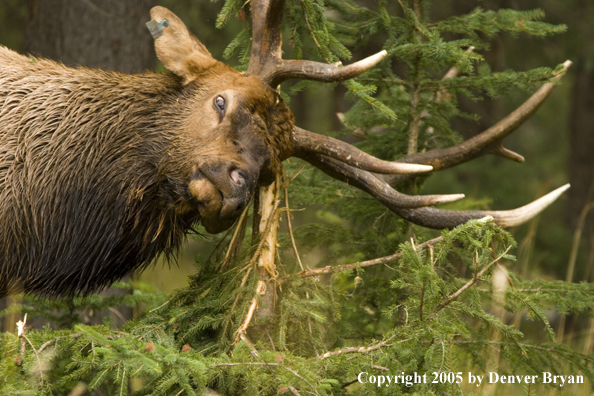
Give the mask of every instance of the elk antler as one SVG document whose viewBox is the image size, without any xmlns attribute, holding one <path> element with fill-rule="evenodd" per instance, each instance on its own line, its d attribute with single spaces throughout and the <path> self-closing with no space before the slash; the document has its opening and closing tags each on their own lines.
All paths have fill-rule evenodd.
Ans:
<svg viewBox="0 0 594 396">
<path fill-rule="evenodd" d="M 492 216 L 495 223 L 503 227 L 513 227 L 524 223 L 537 215 L 553 202 L 565 191 L 569 188 L 569 183 L 520 208 L 504 211 L 484 211 L 476 210 L 460 211 L 440 209 L 431 207 L 418 207 L 431 205 L 420 205 L 416 208 L 405 206 L 399 198 L 399 193 L 373 174 L 343 163 L 332 158 L 317 154 L 313 154 L 304 159 L 334 178 L 345 182 L 367 192 L 391 210 L 403 218 L 411 222 L 428 228 L 441 229 L 453 228 L 472 219 L 478 219 L 488 216 Z M 421 196 L 423 198 L 432 196 Z M 405 197 L 415 198 L 410 196 Z"/>
<path fill-rule="evenodd" d="M 555 83 L 549 82 L 543 84 L 535 93 L 514 111 L 490 128 L 458 145 L 442 149 L 435 149 L 425 152 L 408 155 L 397 160 L 397 162 L 412 163 L 431 165 L 434 171 L 447 169 L 486 154 L 497 155 L 518 162 L 524 162 L 524 158 L 520 155 L 503 147 L 501 143 L 502 139 L 514 131 L 533 115 L 536 110 L 543 104 L 555 87 Z M 391 175 L 382 178 L 392 186 L 410 178 L 405 175 Z M 557 76 L 562 76 L 571 65 L 572 61 L 566 61 Z"/>
<path fill-rule="evenodd" d="M 273 87 L 288 79 L 297 78 L 325 82 L 332 82 L 341 81 L 355 77 L 379 63 L 388 54 L 385 50 L 348 66 L 342 67 L 340 62 L 333 64 L 326 64 L 318 62 L 303 60 L 282 60 L 282 41 L 281 30 L 284 0 L 255 0 L 251 3 L 253 38 L 252 49 L 248 69 L 248 73 L 256 75 L 267 84 Z"/>
<path fill-rule="evenodd" d="M 455 211 L 426 207 L 434 204 L 448 202 L 462 198 L 464 194 L 413 196 L 400 193 L 391 187 L 413 177 L 412 173 L 442 170 L 487 154 L 494 154 L 519 162 L 525 161 L 522 156 L 504 148 L 500 141 L 516 129 L 535 112 L 548 96 L 554 87 L 554 83 L 545 83 L 538 91 L 512 113 L 495 125 L 476 136 L 456 146 L 408 155 L 394 162 L 383 161 L 371 156 L 344 142 L 295 127 L 293 135 L 295 146 L 293 155 L 309 162 L 332 177 L 350 184 L 368 193 L 400 216 L 414 223 L 431 228 L 452 228 L 471 219 L 492 216 L 497 224 L 506 227 L 518 225 L 537 215 L 563 193 L 570 185 L 565 185 L 523 207 L 507 211 Z M 273 88 L 286 79 L 297 78 L 327 82 L 341 81 L 358 75 L 379 63 L 388 54 L 384 51 L 343 68 L 340 63 L 330 65 L 317 62 L 298 60 L 283 60 L 281 30 L 284 0 L 251 0 L 253 41 L 248 73 L 256 75 Z M 559 75 L 563 74 L 572 62 L 567 61 Z"/>
<path fill-rule="evenodd" d="M 380 160 L 344 142 L 330 137 L 309 132 L 296 126 L 293 135 L 295 146 L 293 153 L 294 156 L 306 155 L 311 152 L 315 152 L 321 154 L 337 159 L 343 162 L 368 171 L 380 173 L 412 173 L 427 172 L 433 170 L 432 165 L 421 165 L 409 163 L 403 163 L 386 161 Z"/>
</svg>

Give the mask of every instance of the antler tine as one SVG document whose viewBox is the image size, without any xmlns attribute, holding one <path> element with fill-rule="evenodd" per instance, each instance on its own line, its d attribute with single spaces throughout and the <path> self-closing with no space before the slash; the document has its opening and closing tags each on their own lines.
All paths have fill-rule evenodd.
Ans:
<svg viewBox="0 0 594 396">
<path fill-rule="evenodd" d="M 463 194 L 424 196 L 410 196 L 402 194 L 391 188 L 370 173 L 319 154 L 310 154 L 306 160 L 332 177 L 350 184 L 368 193 L 401 217 L 413 223 L 427 228 L 440 229 L 450 229 L 473 219 L 480 219 L 490 215 L 496 223 L 502 227 L 511 227 L 520 225 L 528 221 L 537 215 L 556 200 L 559 196 L 569 188 L 569 183 L 530 203 L 517 209 L 501 211 L 469 211 L 465 210 L 459 211 L 434 208 L 429 206 L 441 201 L 441 203 L 455 200 L 464 196 Z M 405 206 L 409 203 L 426 203 L 425 205 Z"/>
<path fill-rule="evenodd" d="M 318 62 L 302 60 L 282 60 L 282 20 L 284 4 L 284 0 L 251 0 L 253 39 L 250 60 L 247 73 L 256 75 L 267 84 L 273 87 L 288 79 L 297 78 L 323 82 L 332 82 L 341 81 L 355 77 L 379 63 L 387 54 L 386 50 L 342 68 L 340 62 L 336 64 L 327 64 Z"/>
<path fill-rule="evenodd" d="M 442 229 L 451 229 L 469 220 L 482 218 L 487 216 L 491 216 L 496 224 L 504 228 L 518 226 L 528 221 L 536 216 L 552 203 L 571 186 L 567 184 L 530 203 L 517 209 L 500 211 L 458 211 L 441 209 L 430 207 L 426 207 L 415 209 L 410 209 L 395 207 L 388 207 L 403 218 L 409 221 L 427 228 Z"/>
<path fill-rule="evenodd" d="M 412 173 L 427 172 L 433 170 L 432 166 L 393 162 L 380 160 L 366 153 L 351 145 L 336 139 L 326 136 L 313 133 L 295 126 L 293 133 L 294 147 L 293 156 L 305 159 L 312 153 L 319 153 L 339 160 L 360 169 L 378 173 Z"/>
<path fill-rule="evenodd" d="M 413 154 L 400 158 L 398 162 L 426 164 L 433 166 L 434 171 L 446 169 L 471 160 L 486 154 L 495 154 L 519 162 L 523 162 L 524 158 L 520 155 L 504 148 L 501 144 L 501 140 L 514 131 L 535 112 L 550 94 L 556 85 L 553 81 L 542 85 L 534 94 L 515 110 L 496 124 L 479 134 L 458 145 L 447 148 L 430 150 L 426 152 Z M 382 178 L 392 186 L 410 178 L 403 175 L 390 175 Z M 571 61 L 565 61 L 563 70 L 558 74 L 562 76 L 571 64 Z"/>
<path fill-rule="evenodd" d="M 464 194 L 438 195 L 413 196 L 404 194 L 395 190 L 386 183 L 378 179 L 372 174 L 361 169 L 324 155 L 313 153 L 309 153 L 307 156 L 301 157 L 330 176 L 336 179 L 352 185 L 368 193 L 388 207 L 394 206 L 400 208 L 416 208 L 443 203 L 452 202 L 464 198 Z"/>
<path fill-rule="evenodd" d="M 271 86 L 275 86 L 286 80 L 296 78 L 322 82 L 332 82 L 343 81 L 357 76 L 376 65 L 387 55 L 387 51 L 383 50 L 375 54 L 352 64 L 343 67 L 341 63 L 331 64 L 327 64 L 313 61 L 301 60 L 282 60 L 270 74 L 263 77 Z"/>
</svg>

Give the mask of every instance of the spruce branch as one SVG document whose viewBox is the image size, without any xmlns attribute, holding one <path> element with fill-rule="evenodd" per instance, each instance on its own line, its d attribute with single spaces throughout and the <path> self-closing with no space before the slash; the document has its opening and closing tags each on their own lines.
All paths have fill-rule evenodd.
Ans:
<svg viewBox="0 0 594 396">
<path fill-rule="evenodd" d="M 220 237 L 211 257 L 224 256 L 219 266 L 203 267 L 191 287 L 157 301 L 147 315 L 128 323 L 121 334 L 103 327 L 74 329 L 75 334 L 28 331 L 20 340 L 13 334 L 0 335 L 0 365 L 6 365 L 21 345 L 40 345 L 36 354 L 55 348 L 55 365 L 41 376 L 47 389 L 57 393 L 83 382 L 101 394 L 126 394 L 130 378 L 142 378 L 145 388 L 134 393 L 147 395 L 218 394 L 204 386 L 213 383 L 222 393 L 315 395 L 348 392 L 344 375 L 365 366 L 382 371 L 454 370 L 462 359 L 472 356 L 474 367 L 482 367 L 483 357 L 496 347 L 509 371 L 578 368 L 594 379 L 593 358 L 562 345 L 519 345 L 520 333 L 483 308 L 492 295 L 482 282 L 500 264 L 492 253 L 496 243 L 500 252 L 513 243 L 510 236 L 494 226 L 477 227 L 473 222 L 426 242 L 414 241 L 393 249 L 406 239 L 406 223 L 382 208 L 359 194 L 338 193 L 333 181 L 299 178 L 290 198 L 331 209 L 325 225 L 297 228 L 289 207 L 288 186 L 303 170 L 303 165 L 296 173 L 283 175 L 274 196 L 268 190 L 255 191 L 251 248 L 244 264 L 237 261 L 247 226 L 247 211 L 243 212 L 236 226 Z M 417 139 L 410 157 L 432 160 L 439 170 L 460 163 L 445 149 L 432 156 L 424 147 L 446 147 L 459 139 L 450 123 L 451 118 L 468 116 L 457 108 L 457 95 L 478 99 L 479 93 L 498 97 L 514 88 L 527 89 L 564 71 L 541 68 L 528 71 L 493 73 L 485 66 L 476 76 L 472 71 L 475 63 L 483 60 L 481 54 L 464 52 L 471 44 L 483 49 L 491 32 L 512 31 L 552 33 L 551 26 L 541 23 L 539 13 L 475 12 L 432 25 L 431 2 L 420 0 L 398 0 L 405 16 L 390 14 L 395 8 L 380 0 L 378 12 L 356 5 L 352 0 L 254 1 L 226 0 L 217 22 L 221 26 L 239 13 L 242 29 L 225 50 L 225 58 L 238 52 L 245 67 L 251 48 L 259 46 L 254 27 L 245 17 L 260 5 L 271 6 L 276 31 L 288 32 L 292 42 L 288 43 L 299 54 L 312 49 L 322 58 L 333 61 L 345 57 L 342 45 L 365 47 L 380 45 L 408 66 L 409 73 L 400 81 L 387 61 L 361 79 L 345 82 L 350 95 L 359 100 L 345 118 L 356 132 L 367 131 L 365 148 L 380 157 L 393 160 L 406 153 L 410 129 Z M 516 288 L 507 289 L 506 309 L 528 308 L 542 320 L 544 309 L 556 305 L 561 312 L 591 310 L 594 285 L 539 280 L 527 282 L 511 273 Z M 287 253 L 296 255 L 300 269 L 283 277 L 282 293 L 278 293 L 277 267 L 281 265 L 276 231 L 284 209 L 287 213 Z M 363 287 L 355 280 L 354 291 L 343 298 L 352 285 L 350 280 L 338 279 L 331 282 L 307 282 L 303 278 L 369 267 L 383 264 L 392 271 L 379 269 L 379 276 L 367 276 Z M 0 383 L 0 394 L 39 393 L 39 382 L 12 369 Z M 518 161 L 520 157 L 499 146 L 507 131 L 502 130 L 490 141 L 472 141 L 474 146 L 464 152 L 464 161 L 485 154 L 499 154 Z M 297 248 L 318 247 L 331 259 L 322 264 L 352 263 L 305 270 Z M 416 393 L 455 393 L 455 384 L 417 385 Z M 316 73 L 298 73 L 297 68 L 289 65 L 271 77 L 272 82 Z M 298 65 L 345 73 L 338 64 L 319 66 L 310 61 Z M 470 281 L 455 271 L 459 264 L 472 275 Z M 56 306 L 44 301 L 40 306 L 48 316 Z M 491 338 L 485 327 L 500 331 L 503 338 Z M 411 180 L 384 175 L 386 182 Z M 27 365 L 33 366 L 34 356 L 27 350 Z M 377 33 L 388 38 L 382 45 L 373 35 Z M 281 188 L 285 192 L 283 209 L 279 199 Z M 302 229 L 307 232 L 305 242 L 300 240 Z M 115 300 L 102 299 L 102 307 Z M 439 73 L 450 68 L 441 80 Z M 26 373 L 37 375 L 34 367 Z M 284 26 L 278 17 L 284 13 Z M 88 303 L 95 310 L 99 303 Z"/>
<path fill-rule="evenodd" d="M 443 340 L 438 341 L 440 342 L 442 349 L 442 356 L 440 366 L 438 372 L 441 373 L 442 371 L 445 360 L 445 345 L 443 341 Z"/>
<path fill-rule="evenodd" d="M 21 344 L 20 351 L 21 356 L 25 356 L 26 349 L 26 345 L 25 340 L 23 337 L 25 333 L 25 329 L 27 318 L 27 313 L 25 313 L 24 318 L 23 320 L 19 320 L 16 324 L 17 328 L 17 334 Z"/>
<path fill-rule="evenodd" d="M 478 282 L 481 276 L 494 265 L 498 263 L 507 253 L 512 247 L 510 244 L 504 252 L 492 261 L 485 266 L 480 272 L 475 271 L 474 277 L 464 285 L 436 307 L 434 312 L 430 318 L 433 319 L 437 313 L 452 302 L 469 288 Z"/>
<path fill-rule="evenodd" d="M 292 216 L 289 205 L 288 190 L 286 186 L 286 182 L 285 181 L 284 190 L 284 194 L 286 211 L 287 223 L 287 227 L 291 242 L 294 252 L 300 267 L 303 272 L 304 267 L 299 254 L 296 244 L 293 232 L 291 221 Z M 283 181 L 284 179 L 284 173 L 283 175 Z"/>
<path fill-rule="evenodd" d="M 304 172 L 305 168 L 307 167 L 307 163 L 303 163 L 297 171 L 296 171 L 292 174 L 285 180 L 284 167 L 283 170 L 283 177 L 284 181 L 283 188 L 287 188 L 300 174 Z M 289 160 L 286 161 L 289 163 Z"/>
<path fill-rule="evenodd" d="M 419 112 L 418 109 L 420 103 L 421 89 L 422 89 L 420 84 L 415 83 L 414 89 L 412 93 L 411 100 L 410 113 L 411 119 L 409 127 L 409 140 L 407 154 L 410 155 L 416 153 L 418 150 L 418 142 L 419 132 L 422 116 L 422 112 Z"/>
<path fill-rule="evenodd" d="M 568 351 L 564 349 L 564 344 L 554 344 L 549 347 L 545 346 L 536 345 L 528 343 L 513 343 L 524 349 L 531 349 L 554 354 L 565 360 L 569 363 L 576 363 L 565 355 Z M 502 346 L 509 345 L 509 343 L 505 341 L 479 340 L 453 340 L 452 343 L 457 344 L 466 344 L 491 345 Z M 583 354 L 571 351 L 582 359 L 594 365 L 594 357 L 589 354 Z"/>
<path fill-rule="evenodd" d="M 334 351 L 330 351 L 321 355 L 316 359 L 321 360 L 334 356 L 338 356 L 346 354 L 355 353 L 368 353 L 373 351 L 387 346 L 391 346 L 395 344 L 404 343 L 413 339 L 414 338 L 409 338 L 390 343 L 396 336 L 396 334 L 387 339 L 373 345 L 366 347 L 349 347 L 342 349 Z"/>
<path fill-rule="evenodd" d="M 517 161 L 523 161 L 522 157 L 517 154 L 504 149 L 501 145 L 501 140 L 514 131 L 524 122 L 532 116 L 553 90 L 557 83 L 571 65 L 571 61 L 565 61 L 553 75 L 555 80 L 544 84 L 521 105 L 493 126 L 458 145 L 442 149 L 435 149 L 402 157 L 398 161 L 425 164 L 433 166 L 434 171 L 446 169 L 455 166 L 486 154 L 493 154 Z M 409 175 L 390 175 L 382 178 L 390 185 L 395 185 L 411 178 Z"/>
<path fill-rule="evenodd" d="M 420 294 L 419 313 L 419 317 L 422 322 L 423 318 L 423 308 L 425 296 L 426 281 L 424 281 L 422 285 L 421 294 Z"/>
<path fill-rule="evenodd" d="M 246 272 L 241 282 L 239 290 L 240 289 L 242 289 L 245 285 L 246 284 L 253 267 L 253 265 L 251 265 L 247 267 Z M 236 306 L 243 293 L 239 292 L 235 295 L 235 299 L 229 311 L 234 312 Z M 222 333 L 223 335 L 227 333 L 227 331 L 228 327 L 231 322 L 232 321 L 230 316 L 227 316 L 224 322 L 225 323 L 223 329 Z M 251 344 L 247 342 L 246 342 L 249 346 Z"/>
<path fill-rule="evenodd" d="M 240 366 L 263 366 L 278 367 L 288 371 L 307 384 L 311 387 L 315 395 L 319 395 L 315 387 L 306 379 L 294 370 L 286 366 L 277 363 L 259 362 L 241 362 L 239 363 L 217 363 L 211 366 L 214 367 L 224 367 L 229 366 L 227 367 Z"/>
<path fill-rule="evenodd" d="M 36 357 L 38 364 L 39 373 L 41 380 L 41 387 L 43 390 L 44 386 L 43 370 L 42 366 L 38 351 L 36 349 L 28 337 L 27 338 L 26 331 L 27 313 L 25 313 L 23 321 L 19 320 L 17 323 L 18 334 L 18 338 L 20 338 L 21 342 L 21 355 L 25 358 L 26 348 L 25 340 L 30 345 Z"/>
<path fill-rule="evenodd" d="M 442 85 L 437 91 L 434 99 L 436 103 L 440 103 L 445 100 L 449 102 L 451 101 L 451 97 L 448 91 Z M 460 69 L 456 66 L 452 66 L 445 74 L 441 80 L 441 82 L 453 79 L 459 75 Z M 472 53 L 476 47 L 471 46 L 466 50 L 466 53 Z M 422 116 L 424 118 L 429 116 L 428 110 L 424 109 Z M 428 127 L 428 133 L 433 133 L 433 127 Z"/>
<path fill-rule="evenodd" d="M 317 40 L 315 31 L 313 30 L 311 25 L 310 24 L 309 19 L 307 14 L 307 10 L 305 10 L 304 15 L 305 20 L 312 37 L 313 40 L 317 48 L 322 52 L 325 57 L 327 62 L 331 63 L 330 59 L 328 59 L 327 55 L 324 50 L 324 49 Z M 334 64 L 337 66 L 341 64 L 338 62 Z"/>
<path fill-rule="evenodd" d="M 297 390 L 297 389 L 292 386 L 289 386 L 288 388 L 293 394 L 297 396 L 301 396 L 301 395 Z"/>
<path fill-rule="evenodd" d="M 250 307 L 242 324 L 236 332 L 235 344 L 242 340 L 247 344 L 250 349 L 253 356 L 258 356 L 258 352 L 253 344 L 248 338 L 246 333 L 250 323 L 256 310 L 258 306 L 258 300 L 257 296 L 253 296 Z M 266 283 L 260 279 L 256 291 L 257 294 L 261 295 L 265 294 L 266 290 Z"/>
<path fill-rule="evenodd" d="M 236 226 L 231 239 L 228 245 L 227 251 L 220 268 L 224 268 L 230 261 L 232 261 L 243 241 L 245 230 L 247 214 L 251 205 L 251 200 L 242 213 L 236 224 Z"/>
<path fill-rule="evenodd" d="M 48 347 L 53 343 L 57 344 L 57 343 L 60 339 L 67 338 L 78 338 L 82 335 L 79 333 L 76 333 L 65 336 L 61 336 L 51 340 L 47 341 L 43 344 L 42 344 L 36 352 L 41 353 L 44 349 Z"/>
<path fill-rule="evenodd" d="M 287 278 L 296 276 L 303 277 L 309 277 L 341 272 L 358 268 L 364 268 L 373 266 L 386 264 L 402 258 L 402 253 L 399 252 L 392 255 L 370 260 L 348 264 L 333 266 L 328 266 L 321 268 L 301 271 L 280 279 L 285 281 Z M 424 249 L 434 245 L 442 241 L 444 237 L 440 236 L 422 243 L 416 246 L 416 249 Z"/>
</svg>

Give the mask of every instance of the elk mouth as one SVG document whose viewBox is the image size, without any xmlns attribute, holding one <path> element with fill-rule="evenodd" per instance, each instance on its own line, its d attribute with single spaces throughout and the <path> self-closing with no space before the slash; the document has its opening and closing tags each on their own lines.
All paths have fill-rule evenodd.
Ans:
<svg viewBox="0 0 594 396">
<path fill-rule="evenodd" d="M 253 195 L 255 184 L 245 171 L 231 166 L 218 164 L 209 164 L 201 167 L 193 173 L 189 186 L 190 193 L 197 201 L 198 210 L 201 216 L 201 222 L 208 233 L 215 234 L 224 231 L 231 227 L 244 210 Z"/>
</svg>

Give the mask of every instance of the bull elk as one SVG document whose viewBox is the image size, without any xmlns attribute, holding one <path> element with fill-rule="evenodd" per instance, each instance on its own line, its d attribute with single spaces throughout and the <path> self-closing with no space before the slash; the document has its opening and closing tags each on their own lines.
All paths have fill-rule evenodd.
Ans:
<svg viewBox="0 0 594 396">
<path fill-rule="evenodd" d="M 247 73 L 242 73 L 214 59 L 177 16 L 163 7 L 152 8 L 151 16 L 157 56 L 171 73 L 134 75 L 82 68 L 69 68 L 53 61 L 20 55 L 0 46 L 0 296 L 21 291 L 51 296 L 60 295 L 87 294 L 151 263 L 161 252 L 169 255 L 181 246 L 184 237 L 199 221 L 210 234 L 229 229 L 249 202 L 257 186 L 271 184 L 284 159 L 294 156 L 304 159 L 330 175 L 366 191 L 402 217 L 426 227 L 451 228 L 470 219 L 491 215 L 502 227 L 523 223 L 555 200 L 568 186 L 558 189 L 524 207 L 509 211 L 445 211 L 431 206 L 458 199 L 463 195 L 410 196 L 397 192 L 392 186 L 416 173 L 441 170 L 491 152 L 520 161 L 519 156 L 502 148 L 500 141 L 530 116 L 551 91 L 554 84 L 546 83 L 526 103 L 492 128 L 457 146 L 407 156 L 395 162 L 381 161 L 341 141 L 309 132 L 294 126 L 294 116 L 275 89 L 284 80 L 295 78 L 323 81 L 338 81 L 353 78 L 383 60 L 385 51 L 345 67 L 301 60 L 283 60 L 281 56 L 282 1 L 252 0 L 253 44 Z"/>
</svg>

